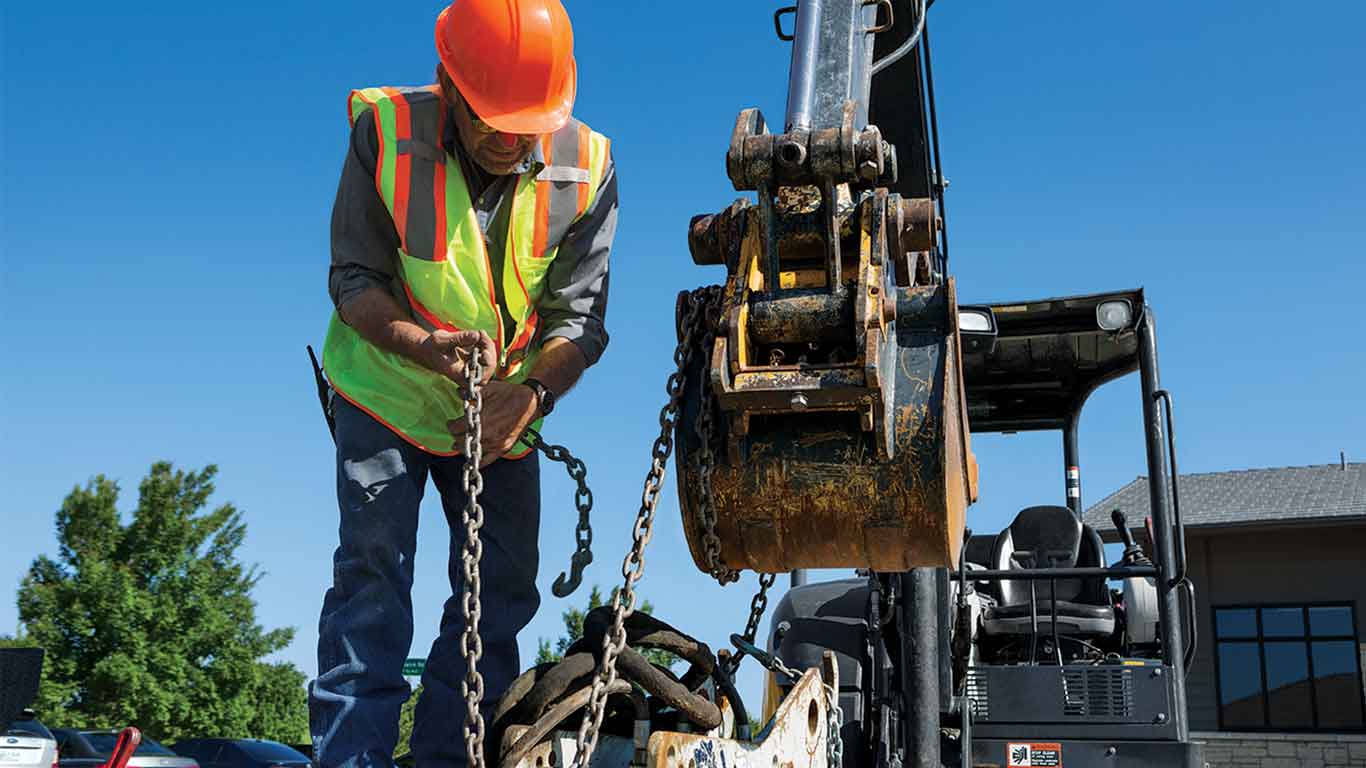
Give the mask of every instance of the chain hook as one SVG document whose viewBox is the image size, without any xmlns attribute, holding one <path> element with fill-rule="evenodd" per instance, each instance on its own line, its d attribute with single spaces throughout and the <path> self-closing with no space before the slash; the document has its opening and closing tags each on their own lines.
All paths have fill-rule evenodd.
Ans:
<svg viewBox="0 0 1366 768">
<path fill-rule="evenodd" d="M 558 575 L 552 586 L 552 593 L 558 598 L 563 598 L 569 596 L 581 585 L 583 572 L 588 565 L 592 563 L 593 557 L 591 550 L 581 549 L 574 552 L 571 556 L 571 563 L 568 577 L 564 571 Z"/>
</svg>

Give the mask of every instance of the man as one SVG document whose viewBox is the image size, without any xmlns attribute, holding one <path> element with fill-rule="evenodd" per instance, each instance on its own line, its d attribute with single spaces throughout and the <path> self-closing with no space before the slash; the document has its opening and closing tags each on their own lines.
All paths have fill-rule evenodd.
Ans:
<svg viewBox="0 0 1366 768">
<path fill-rule="evenodd" d="M 465 353 L 478 349 L 493 377 L 483 386 L 482 439 L 485 519 L 482 557 L 485 717 L 519 670 L 516 636 L 537 611 L 538 458 L 519 437 L 546 415 L 604 350 L 608 260 L 616 223 L 617 187 L 607 139 L 570 118 L 577 83 L 570 22 L 558 0 L 456 0 L 436 20 L 437 83 L 422 89 L 368 88 L 351 93 L 351 138 L 333 213 L 329 288 L 335 307 L 322 359 L 333 389 L 340 525 L 332 585 L 325 597 L 319 625 L 319 676 L 310 689 L 310 715 L 316 762 L 324 768 L 392 765 L 400 709 L 410 692 L 401 670 L 413 636 L 411 589 L 419 502 L 430 474 L 451 527 L 449 574 L 451 591 L 423 678 L 410 747 L 419 768 L 464 765 L 462 680 L 467 672 L 459 641 L 465 625 L 460 606 L 465 421 L 461 401 Z"/>
</svg>

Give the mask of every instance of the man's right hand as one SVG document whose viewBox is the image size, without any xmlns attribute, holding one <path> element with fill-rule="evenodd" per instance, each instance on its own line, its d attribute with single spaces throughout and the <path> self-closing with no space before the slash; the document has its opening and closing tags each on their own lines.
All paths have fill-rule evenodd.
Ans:
<svg viewBox="0 0 1366 768">
<path fill-rule="evenodd" d="M 465 362 L 471 351 L 478 350 L 483 364 L 483 383 L 490 379 L 496 366 L 496 345 L 487 333 L 480 331 L 437 331 L 428 333 L 413 321 L 407 311 L 401 309 L 391 294 L 383 289 L 372 287 L 351 298 L 339 308 L 342 319 L 368 341 L 385 350 L 402 356 L 450 379 L 463 388 L 465 381 Z"/>
<path fill-rule="evenodd" d="M 471 353 L 478 353 L 482 366 L 482 383 L 487 382 L 493 375 L 496 365 L 495 344 L 489 335 L 482 331 L 452 331 L 438 330 L 428 335 L 420 344 L 424 364 L 432 370 L 447 377 L 462 387 L 466 384 L 466 363 Z"/>
</svg>

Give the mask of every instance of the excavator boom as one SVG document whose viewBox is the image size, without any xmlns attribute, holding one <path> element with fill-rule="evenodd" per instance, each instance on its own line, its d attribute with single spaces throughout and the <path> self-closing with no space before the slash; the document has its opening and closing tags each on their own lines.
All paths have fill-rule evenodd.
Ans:
<svg viewBox="0 0 1366 768">
<path fill-rule="evenodd" d="M 688 240 L 695 263 L 726 265 L 728 277 L 699 353 L 678 426 L 680 503 L 690 548 L 698 567 L 720 578 L 740 568 L 770 573 L 810 567 L 865 567 L 887 572 L 956 563 L 966 507 L 976 498 L 976 469 L 969 442 L 954 281 L 948 277 L 939 174 L 934 159 L 924 38 L 924 4 L 855 0 L 805 0 L 774 15 L 779 35 L 793 43 L 784 131 L 773 135 L 758 109 L 745 109 L 737 118 L 726 155 L 727 173 L 736 191 L 753 192 L 719 213 L 693 218 Z M 788 15 L 794 17 L 790 36 L 783 29 Z"/>
</svg>

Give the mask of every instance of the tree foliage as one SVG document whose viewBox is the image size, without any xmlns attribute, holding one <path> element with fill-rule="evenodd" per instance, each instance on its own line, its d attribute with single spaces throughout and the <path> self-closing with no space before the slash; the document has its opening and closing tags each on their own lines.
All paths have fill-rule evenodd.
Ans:
<svg viewBox="0 0 1366 768">
<path fill-rule="evenodd" d="M 610 597 L 604 601 L 600 588 L 595 585 L 590 592 L 587 607 L 582 610 L 572 607 L 561 613 L 565 629 L 564 633 L 552 643 L 548 639 L 542 638 L 538 642 L 537 664 L 560 662 L 569 647 L 583 636 L 585 616 L 589 611 L 610 603 Z M 674 655 L 655 649 L 646 649 L 641 652 L 650 662 L 669 668 L 675 660 Z M 646 614 L 653 614 L 653 605 L 648 601 L 642 601 L 636 610 Z"/>
<path fill-rule="evenodd" d="M 26 641 L 46 649 L 43 679 L 35 710 L 50 723 L 78 727 L 117 727 L 131 723 L 162 739 L 208 736 L 271 738 L 293 744 L 307 739 L 305 676 L 291 664 L 266 662 L 265 658 L 289 645 L 293 628 L 265 629 L 256 622 L 252 592 L 262 573 L 238 562 L 237 552 L 247 533 L 240 511 L 226 503 L 206 511 L 217 467 L 185 472 L 165 462 L 154 464 L 140 484 L 138 502 L 127 525 L 117 511 L 118 484 L 101 475 L 72 490 L 56 513 L 58 555 L 35 558 L 21 585 L 17 603 Z"/>
<path fill-rule="evenodd" d="M 415 712 L 416 704 L 422 694 L 423 686 L 419 684 L 412 692 L 410 696 L 403 705 L 400 712 L 399 729 L 400 737 L 393 754 L 396 759 L 410 752 L 410 741 L 415 719 Z"/>
</svg>

